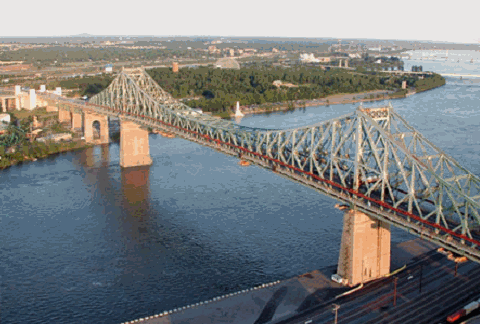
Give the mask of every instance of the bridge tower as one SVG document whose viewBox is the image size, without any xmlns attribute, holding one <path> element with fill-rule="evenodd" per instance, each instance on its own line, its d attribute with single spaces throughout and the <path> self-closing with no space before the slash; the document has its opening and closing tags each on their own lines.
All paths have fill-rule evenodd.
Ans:
<svg viewBox="0 0 480 324">
<path fill-rule="evenodd" d="M 391 240 L 390 225 L 386 223 L 373 218 L 360 211 L 353 209 L 349 209 L 344 213 L 343 228 L 337 273 L 346 280 L 349 285 L 354 285 L 382 277 L 390 272 L 390 246 Z"/>
</svg>

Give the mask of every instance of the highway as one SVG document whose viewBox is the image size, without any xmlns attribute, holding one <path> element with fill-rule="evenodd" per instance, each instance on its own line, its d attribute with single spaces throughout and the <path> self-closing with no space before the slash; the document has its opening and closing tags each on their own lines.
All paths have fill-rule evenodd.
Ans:
<svg viewBox="0 0 480 324">
<path fill-rule="evenodd" d="M 349 295 L 325 302 L 291 318 L 277 322 L 276 324 L 334 323 L 333 303 L 339 305 L 338 312 L 338 324 L 354 323 L 371 324 L 382 323 L 389 324 L 446 323 L 446 317 L 470 302 L 480 297 L 480 286 L 478 282 L 480 278 L 480 265 L 470 261 L 458 264 L 457 275 L 455 277 L 455 263 L 442 254 L 436 251 L 431 251 L 410 264 L 402 271 L 393 276 L 365 284 L 363 288 Z M 395 276 L 397 281 L 396 306 L 394 306 L 394 286 Z"/>
</svg>

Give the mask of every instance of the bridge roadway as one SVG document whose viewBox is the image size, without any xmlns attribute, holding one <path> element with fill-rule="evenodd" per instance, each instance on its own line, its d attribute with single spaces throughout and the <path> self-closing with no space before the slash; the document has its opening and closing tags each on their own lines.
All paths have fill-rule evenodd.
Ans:
<svg viewBox="0 0 480 324">
<path fill-rule="evenodd" d="M 433 250 L 410 263 L 407 268 L 392 276 L 365 284 L 363 288 L 353 293 L 321 304 L 291 318 L 276 322 L 274 324 L 309 324 L 332 323 L 333 316 L 332 309 L 334 304 L 339 305 L 338 314 L 338 324 L 417 324 L 446 323 L 446 318 L 464 306 L 480 297 L 480 286 L 478 282 L 480 278 L 480 265 L 472 262 L 459 263 L 457 273 L 455 277 L 455 263 L 449 260 L 445 255 Z M 396 304 L 394 307 L 394 283 L 397 277 Z"/>
<path fill-rule="evenodd" d="M 124 323 L 129 324 L 140 322 L 151 324 L 205 323 L 215 324 L 224 323 L 283 324 L 332 324 L 334 317 L 332 310 L 334 304 L 339 305 L 338 316 L 338 324 L 391 324 L 419 324 L 444 323 L 447 317 L 470 302 L 480 297 L 480 287 L 477 283 L 480 278 L 480 265 L 473 262 L 459 263 L 455 277 L 455 262 L 448 259 L 446 255 L 438 252 L 434 245 L 418 239 L 395 245 L 392 251 L 392 268 L 397 269 L 385 278 L 371 281 L 354 288 L 345 288 L 330 280 L 330 276 L 335 270 L 335 266 L 313 271 L 297 277 L 281 281 L 276 285 L 222 297 L 170 311 Z M 396 305 L 394 305 L 394 282 L 396 276 L 397 283 Z"/>
</svg>

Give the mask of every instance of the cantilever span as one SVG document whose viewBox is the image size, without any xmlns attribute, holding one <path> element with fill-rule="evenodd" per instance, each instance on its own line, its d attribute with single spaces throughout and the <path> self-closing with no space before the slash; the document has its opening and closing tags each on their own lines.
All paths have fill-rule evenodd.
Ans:
<svg viewBox="0 0 480 324">
<path fill-rule="evenodd" d="M 121 72 L 108 88 L 90 100 L 98 106 L 97 110 L 105 109 L 117 112 L 140 124 L 170 130 L 187 139 L 215 147 L 230 154 L 240 154 L 245 158 L 271 169 L 291 179 L 312 187 L 369 215 L 423 237 L 480 263 L 479 203 L 480 197 L 480 179 L 438 148 L 410 125 L 389 106 L 380 108 L 359 108 L 350 114 L 314 125 L 292 129 L 264 129 L 244 127 L 228 121 L 198 114 L 187 106 L 175 100 L 162 89 L 142 70 L 126 70 Z"/>
<path fill-rule="evenodd" d="M 229 121 L 199 114 L 187 106 L 175 100 L 159 86 L 141 69 L 121 71 L 107 89 L 93 97 L 88 105 L 56 98 L 57 106 L 77 112 L 83 111 L 94 116 L 118 116 L 125 125 L 125 134 L 121 134 L 121 165 L 126 166 L 152 163 L 148 151 L 148 139 L 145 128 L 150 127 L 172 132 L 181 137 L 251 161 L 289 179 L 300 183 L 347 204 L 357 213 L 345 213 L 344 236 L 350 235 L 353 229 L 377 228 L 378 242 L 388 241 L 388 247 L 382 248 L 386 243 L 376 243 L 362 253 L 378 248 L 377 263 L 390 264 L 380 258 L 380 254 L 389 254 L 389 224 L 394 225 L 480 263 L 480 204 L 480 179 L 442 151 L 406 122 L 391 106 L 367 109 L 361 106 L 352 113 L 313 125 L 292 129 L 264 129 L 239 126 Z M 356 268 L 353 263 L 362 263 L 362 274 L 364 260 L 352 260 L 354 238 L 350 236 L 349 240 L 342 238 L 342 255 L 348 267 Z M 370 244 L 365 230 L 363 236 L 364 246 Z M 126 152 L 132 149 L 136 158 L 131 160 Z M 384 269 L 371 276 L 381 276 Z"/>
</svg>

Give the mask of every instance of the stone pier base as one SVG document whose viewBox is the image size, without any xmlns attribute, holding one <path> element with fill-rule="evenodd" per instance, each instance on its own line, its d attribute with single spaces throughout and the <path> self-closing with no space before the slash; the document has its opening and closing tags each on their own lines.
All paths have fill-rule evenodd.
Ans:
<svg viewBox="0 0 480 324">
<path fill-rule="evenodd" d="M 391 240 L 390 225 L 386 223 L 373 218 L 359 211 L 353 210 L 349 210 L 345 212 L 338 267 L 337 272 L 342 278 L 347 279 L 349 285 L 354 285 L 382 277 L 390 272 L 390 248 Z"/>
<path fill-rule="evenodd" d="M 62 109 L 58 110 L 59 122 L 62 123 L 71 123 L 71 114 L 70 112 L 66 110 L 60 110 Z"/>
<path fill-rule="evenodd" d="M 83 125 L 82 120 L 82 114 L 72 113 L 72 130 L 81 129 L 82 129 Z"/>
<path fill-rule="evenodd" d="M 121 120 L 120 133 L 120 166 L 125 168 L 139 166 L 150 165 L 152 162 L 149 152 L 149 146 L 148 131 L 142 128 L 138 125 L 132 122 Z"/>
</svg>

